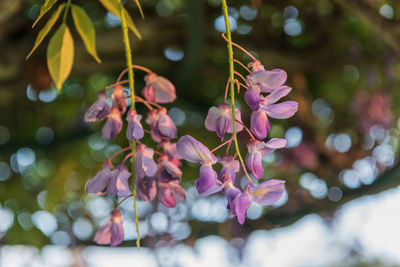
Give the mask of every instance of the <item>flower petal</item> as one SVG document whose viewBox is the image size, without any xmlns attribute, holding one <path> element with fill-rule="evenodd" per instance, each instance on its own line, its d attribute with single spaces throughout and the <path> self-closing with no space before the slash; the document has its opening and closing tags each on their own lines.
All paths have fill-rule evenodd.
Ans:
<svg viewBox="0 0 400 267">
<path fill-rule="evenodd" d="M 173 102 L 176 98 L 176 94 L 174 85 L 167 79 L 161 76 L 157 76 L 154 72 L 145 76 L 146 87 L 143 89 L 142 93 L 147 100 L 152 101 L 159 103 L 168 103 Z"/>
<path fill-rule="evenodd" d="M 245 194 L 241 194 L 237 195 L 233 201 L 233 202 L 235 213 L 237 216 L 238 221 L 241 225 L 244 223 L 246 216 L 247 210 L 249 207 L 251 203 L 251 198 L 248 194 L 244 193 Z"/>
<path fill-rule="evenodd" d="M 223 189 L 224 184 L 217 180 L 217 173 L 213 170 L 211 166 L 207 165 L 202 165 L 200 168 L 200 176 L 199 178 L 195 180 L 196 187 L 198 192 L 201 197 L 207 196 L 214 193 L 218 192 Z"/>
<path fill-rule="evenodd" d="M 272 91 L 266 98 L 265 96 L 265 101 L 267 101 L 268 105 L 276 103 L 277 101 L 283 97 L 284 97 L 289 94 L 292 89 L 293 88 L 286 86 L 284 86 L 279 88 Z"/>
<path fill-rule="evenodd" d="M 130 191 L 129 187 L 128 180 L 131 175 L 131 174 L 126 166 L 122 164 L 119 164 L 116 169 L 117 170 L 110 182 L 107 189 L 108 194 L 117 197 L 125 197 L 129 195 Z"/>
<path fill-rule="evenodd" d="M 155 179 L 150 177 L 141 177 L 137 176 L 136 179 L 135 184 L 136 182 L 137 193 L 139 200 L 148 202 L 153 200 L 155 197 L 157 193 L 157 189 Z"/>
<path fill-rule="evenodd" d="M 251 109 L 255 111 L 259 109 L 260 101 L 260 93 L 261 89 L 259 85 L 260 84 L 251 84 L 248 89 L 245 93 L 244 96 L 244 98 L 246 102 Z"/>
<path fill-rule="evenodd" d="M 185 190 L 176 182 L 169 182 L 167 183 L 159 183 L 159 192 L 158 197 L 161 203 L 165 205 L 166 207 L 171 208 L 176 206 L 176 204 L 181 202 L 185 200 L 186 194 Z"/>
<path fill-rule="evenodd" d="M 252 152 L 250 153 L 249 153 L 246 159 L 246 165 L 254 176 L 258 179 L 262 178 L 264 171 L 262 164 L 262 156 L 260 152 Z"/>
<path fill-rule="evenodd" d="M 105 138 L 114 139 L 119 133 L 122 129 L 123 123 L 118 108 L 113 108 L 112 112 L 109 114 L 106 122 L 102 129 L 102 137 Z"/>
<path fill-rule="evenodd" d="M 154 151 L 153 149 L 149 148 L 148 148 L 143 144 L 138 144 L 136 150 L 135 167 L 135 174 L 139 177 L 150 177 L 154 176 L 157 170 L 157 165 L 153 159 Z"/>
<path fill-rule="evenodd" d="M 216 131 L 216 121 L 217 119 L 220 115 L 219 109 L 216 107 L 211 107 L 208 112 L 205 122 L 205 126 L 207 130 L 212 131 Z"/>
<path fill-rule="evenodd" d="M 265 106 L 261 106 L 266 112 L 268 116 L 273 118 L 280 119 L 286 119 L 291 117 L 297 112 L 298 108 L 298 103 L 293 101 L 287 101 L 277 104 L 269 105 Z"/>
<path fill-rule="evenodd" d="M 142 116 L 136 113 L 136 111 L 132 109 L 131 108 L 128 112 L 127 117 L 128 124 L 126 134 L 127 139 L 131 141 L 132 140 L 137 140 L 141 139 L 144 136 L 144 132 L 143 127 L 141 123 Z"/>
<path fill-rule="evenodd" d="M 271 205 L 278 201 L 281 197 L 284 192 L 285 188 L 285 181 L 281 180 L 273 179 L 265 181 L 256 186 L 253 184 L 246 184 L 245 189 L 245 193 L 249 194 L 254 202 L 263 205 Z"/>
<path fill-rule="evenodd" d="M 164 182 L 168 182 L 176 180 L 181 180 L 182 175 L 182 171 L 180 170 L 178 166 L 169 161 L 167 156 L 161 156 L 167 158 L 161 159 L 159 161 L 157 173 L 157 177 L 159 181 Z"/>
<path fill-rule="evenodd" d="M 111 109 L 107 102 L 107 94 L 103 92 L 102 92 L 98 94 L 98 98 L 85 113 L 84 120 L 86 122 L 91 122 L 100 121 L 104 119 L 110 114 L 111 110 Z"/>
<path fill-rule="evenodd" d="M 268 133 L 270 129 L 270 123 L 266 114 L 264 110 L 259 109 L 258 111 L 252 112 L 251 116 L 250 125 L 250 129 L 251 131 L 255 136 L 257 139 L 262 140 L 266 138 Z"/>
<path fill-rule="evenodd" d="M 177 151 L 180 156 L 184 159 L 190 162 L 196 163 L 205 162 L 213 162 L 215 161 L 209 149 L 197 140 L 189 135 L 185 135 L 178 140 L 177 145 Z"/>
<path fill-rule="evenodd" d="M 113 172 L 111 171 L 112 165 L 112 164 L 106 162 L 103 166 L 103 167 L 88 184 L 86 188 L 87 193 L 90 195 L 100 195 L 104 194 L 107 190 L 107 186 L 108 186 L 113 176 Z"/>
<path fill-rule="evenodd" d="M 260 83 L 261 88 L 261 92 L 267 92 L 265 93 L 271 92 L 285 83 L 287 78 L 287 75 L 285 71 L 281 69 L 275 69 L 271 71 L 263 70 L 261 70 L 254 72 L 249 75 L 248 75 L 246 80 L 251 84 L 249 85 L 256 83 Z"/>
</svg>

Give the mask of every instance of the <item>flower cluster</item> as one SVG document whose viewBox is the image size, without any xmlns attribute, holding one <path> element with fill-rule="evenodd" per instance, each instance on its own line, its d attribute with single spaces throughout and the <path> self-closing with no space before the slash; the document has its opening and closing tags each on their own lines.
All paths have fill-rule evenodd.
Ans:
<svg viewBox="0 0 400 267">
<path fill-rule="evenodd" d="M 182 158 L 193 163 L 200 163 L 199 178 L 195 180 L 195 185 L 200 196 L 206 196 L 218 192 L 223 192 L 228 202 L 228 208 L 232 214 L 236 216 L 240 224 L 244 223 L 247 210 L 252 201 L 262 205 L 270 205 L 279 200 L 285 189 L 283 180 L 271 179 L 254 185 L 247 173 L 247 168 L 257 180 L 263 177 L 264 170 L 262 164 L 262 158 L 277 149 L 285 147 L 286 139 L 275 138 L 265 141 L 270 129 L 269 118 L 285 119 L 294 115 L 298 108 L 297 102 L 291 101 L 277 102 L 291 91 L 290 87 L 284 85 L 287 77 L 286 72 L 280 69 L 265 70 L 263 65 L 256 58 L 245 67 L 240 61 L 233 60 L 244 67 L 249 73 L 246 78 L 236 72 L 234 73 L 243 79 L 245 84 L 235 80 L 236 86 L 245 88 L 244 100 L 252 111 L 250 122 L 250 130 L 242 121 L 240 109 L 234 108 L 235 120 L 233 118 L 232 106 L 226 103 L 227 91 L 225 95 L 225 103 L 209 109 L 205 122 L 205 128 L 216 133 L 222 144 L 210 151 L 207 147 L 194 138 L 188 135 L 181 137 L 177 143 L 177 151 Z M 234 140 L 233 128 L 234 122 L 237 133 L 246 130 L 250 137 L 247 147 L 248 153 L 245 164 L 235 159 L 239 155 L 238 149 L 233 156 L 229 154 L 230 145 Z M 240 170 L 240 164 L 251 182 L 245 185 L 243 192 L 235 186 L 236 173 Z M 213 152 L 227 145 L 226 153 L 221 156 L 215 156 Z M 219 163 L 222 167 L 219 174 L 213 169 L 213 165 Z M 223 142 L 226 134 L 232 134 L 228 140 Z"/>
<path fill-rule="evenodd" d="M 185 191 L 180 185 L 182 174 L 180 168 L 181 162 L 176 150 L 176 143 L 170 142 L 177 137 L 177 128 L 167 113 L 167 109 L 158 104 L 172 102 L 176 99 L 175 88 L 171 82 L 163 77 L 157 75 L 144 67 L 135 65 L 131 67 L 149 72 L 145 77 L 146 85 L 142 92 L 143 98 L 136 96 L 135 100 L 146 105 L 149 110 L 145 121 L 149 126 L 149 130 L 145 130 L 142 125 L 142 115 L 138 114 L 134 108 L 127 108 L 127 100 L 129 96 L 122 84 L 128 82 L 118 79 L 116 84 L 108 87 L 103 91 L 98 94 L 98 99 L 87 111 L 85 115 L 85 122 L 106 121 L 102 129 L 102 137 L 113 139 L 120 133 L 123 127 L 123 114 L 127 122 L 126 137 L 129 141 L 135 140 L 136 144 L 134 165 L 135 183 L 138 199 L 145 201 L 152 201 L 158 194 L 158 200 L 167 207 L 174 207 L 185 199 Z M 91 195 L 100 195 L 107 194 L 116 198 L 124 198 L 113 211 L 107 224 L 100 228 L 93 239 L 99 244 L 108 244 L 115 246 L 122 242 L 124 238 L 122 215 L 118 210 L 123 201 L 132 196 L 128 180 L 132 176 L 125 164 L 126 160 L 133 156 L 133 152 L 128 153 L 122 162 L 114 167 L 112 160 L 116 156 L 132 149 L 129 145 L 116 153 L 103 162 L 103 167 L 87 185 L 87 193 Z M 161 152 L 147 146 L 140 141 L 144 136 L 148 132 Z M 153 159 L 156 154 L 158 159 Z M 112 103 L 111 108 L 108 102 Z M 108 88 L 112 92 L 107 92 Z M 125 70 L 120 76 L 124 74 Z"/>
</svg>

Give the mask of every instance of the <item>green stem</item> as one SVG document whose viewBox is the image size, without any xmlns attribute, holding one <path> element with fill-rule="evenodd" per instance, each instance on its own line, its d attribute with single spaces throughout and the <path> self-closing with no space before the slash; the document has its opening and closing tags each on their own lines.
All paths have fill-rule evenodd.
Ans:
<svg viewBox="0 0 400 267">
<path fill-rule="evenodd" d="M 132 54 L 130 45 L 127 25 L 125 16 L 123 12 L 123 7 L 121 1 L 122 0 L 118 0 L 118 5 L 121 22 L 122 31 L 123 33 L 123 40 L 125 48 L 126 56 L 126 62 L 128 70 L 128 74 L 129 84 L 131 95 L 131 109 L 135 110 L 135 102 L 134 79 L 134 75 L 132 65 Z M 140 244 L 139 223 L 137 210 L 136 203 L 136 191 L 135 178 L 134 167 L 135 157 L 136 143 L 133 139 L 131 143 L 132 157 L 132 189 L 134 204 L 135 222 L 136 226 L 137 238 L 136 245 L 137 243 L 137 249 L 140 250 Z"/>
<path fill-rule="evenodd" d="M 226 1 L 227 0 L 222 0 L 222 6 L 226 28 L 226 33 L 228 41 L 227 44 L 229 55 L 229 59 L 230 81 L 230 88 L 231 106 L 232 110 L 233 128 L 233 137 L 235 145 L 235 149 L 239 159 L 243 168 L 245 168 L 245 165 L 239 149 L 237 138 L 236 124 L 235 111 L 235 96 L 234 98 L 235 93 L 234 86 L 235 82 L 234 75 L 234 69 L 233 54 L 231 34 L 228 13 L 228 7 Z M 251 179 L 250 182 L 252 182 Z"/>
<path fill-rule="evenodd" d="M 68 0 L 68 1 L 65 8 L 63 16 L 63 22 L 65 23 L 66 21 L 68 12 L 71 4 L 71 0 Z"/>
</svg>

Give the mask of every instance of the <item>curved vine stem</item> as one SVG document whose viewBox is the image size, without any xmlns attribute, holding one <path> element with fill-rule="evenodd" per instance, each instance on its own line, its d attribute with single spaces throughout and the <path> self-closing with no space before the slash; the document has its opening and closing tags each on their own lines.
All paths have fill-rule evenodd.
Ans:
<svg viewBox="0 0 400 267">
<path fill-rule="evenodd" d="M 229 58 L 230 80 L 230 92 L 231 100 L 232 114 L 233 124 L 232 122 L 233 130 L 233 137 L 235 145 L 236 152 L 243 168 L 246 173 L 247 173 L 244 162 L 239 149 L 237 138 L 236 124 L 235 111 L 235 96 L 234 98 L 235 92 L 234 87 L 235 83 L 234 76 L 235 73 L 234 68 L 233 54 L 231 34 L 228 13 L 228 9 L 227 5 L 226 0 L 222 0 L 222 6 L 226 28 L 227 45 L 229 54 Z M 248 180 L 252 183 L 253 183 L 251 179 Z"/>
<path fill-rule="evenodd" d="M 117 0 L 120 17 L 123 36 L 123 40 L 125 48 L 127 69 L 128 69 L 129 86 L 131 94 L 131 109 L 135 109 L 135 101 L 134 80 L 134 75 L 132 65 L 132 54 L 130 45 L 127 25 L 125 16 L 123 11 L 123 7 L 121 1 L 122 0 Z M 131 140 L 132 160 L 132 192 L 134 207 L 135 220 L 137 236 L 137 242 L 136 240 L 137 249 L 140 250 L 139 222 L 136 204 L 136 190 L 135 179 L 134 166 L 135 158 L 136 144 L 135 140 Z"/>
</svg>

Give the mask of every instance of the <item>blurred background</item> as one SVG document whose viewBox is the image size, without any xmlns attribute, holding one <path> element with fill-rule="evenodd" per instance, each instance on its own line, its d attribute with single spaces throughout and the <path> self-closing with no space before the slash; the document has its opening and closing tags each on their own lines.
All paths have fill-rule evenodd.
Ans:
<svg viewBox="0 0 400 267">
<path fill-rule="evenodd" d="M 122 207 L 126 240 L 117 248 L 95 246 L 92 240 L 95 232 L 106 220 L 116 201 L 106 196 L 94 197 L 85 194 L 85 185 L 101 167 L 101 162 L 126 144 L 123 134 L 111 142 L 100 137 L 101 123 L 88 125 L 83 122 L 83 113 L 95 100 L 98 92 L 114 82 L 125 65 L 119 18 L 109 13 L 95 0 L 75 0 L 71 1 L 83 7 L 95 23 L 97 47 L 102 64 L 97 64 L 87 53 L 77 33 L 73 32 L 76 51 L 73 71 L 60 94 L 52 85 L 46 65 L 47 39 L 29 60 L 25 61 L 39 30 L 30 27 L 40 11 L 41 0 L 0 0 L 0 266 L 208 266 L 400 266 L 400 168 L 398 164 L 400 125 L 399 55 L 400 51 L 400 5 L 399 1 L 369 0 L 293 0 L 289 1 L 245 0 L 228 1 L 233 40 L 255 54 L 267 68 L 282 68 L 288 72 L 288 83 L 294 89 L 288 98 L 299 102 L 299 112 L 290 120 L 273 120 L 270 136 L 287 138 L 287 148 L 266 157 L 264 163 L 266 178 L 286 179 L 286 193 L 276 205 L 267 208 L 252 204 L 248 212 L 246 222 L 242 227 L 228 213 L 224 197 L 218 194 L 200 199 L 192 183 L 198 174 L 198 168 L 184 164 L 182 185 L 187 189 L 187 201 L 170 210 L 156 202 L 138 202 L 143 249 L 137 253 L 135 246 L 136 236 L 131 202 L 127 201 Z M 178 100 L 168 106 L 170 115 L 178 127 L 179 135 L 190 134 L 212 148 L 219 144 L 215 133 L 205 131 L 203 123 L 209 108 L 222 102 L 228 72 L 226 42 L 220 36 L 225 27 L 219 0 L 141 0 L 146 19 L 142 21 L 133 0 L 125 3 L 143 37 L 142 42 L 132 36 L 134 61 L 170 79 L 176 85 Z M 251 112 L 239 96 L 238 106 L 242 105 L 242 118 L 247 121 Z M 143 73 L 136 71 L 136 87 L 139 93 L 143 85 Z M 235 57 L 247 64 L 250 59 L 235 49 Z M 39 24 L 39 28 L 44 25 L 48 15 Z"/>
</svg>

